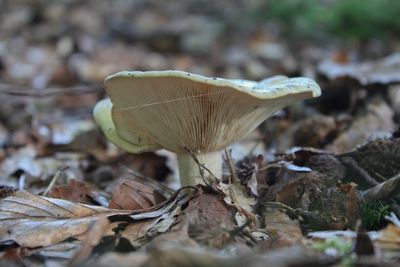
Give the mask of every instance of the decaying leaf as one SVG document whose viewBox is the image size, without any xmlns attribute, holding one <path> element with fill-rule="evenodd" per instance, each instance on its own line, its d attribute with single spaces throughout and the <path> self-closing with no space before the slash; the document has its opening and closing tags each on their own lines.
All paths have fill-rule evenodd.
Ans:
<svg viewBox="0 0 400 267">
<path fill-rule="evenodd" d="M 192 199 L 189 204 L 183 215 L 183 221 L 188 224 L 188 228 L 189 236 L 201 244 L 205 244 L 211 247 L 219 247 L 231 241 L 232 239 L 228 232 L 236 226 L 233 219 L 236 209 L 230 206 L 225 203 L 223 194 L 219 194 L 205 191 L 207 189 L 202 189 L 195 198 Z"/>
<path fill-rule="evenodd" d="M 346 184 L 342 184 L 338 185 L 338 188 L 340 192 L 345 194 L 346 196 L 345 209 L 347 221 L 347 223 L 346 227 L 353 229 L 356 227 L 358 219 L 359 221 L 360 219 L 360 212 L 361 214 L 360 207 L 360 200 L 359 195 L 357 189 L 358 189 L 357 184 L 353 183 L 348 183 Z"/>
<path fill-rule="evenodd" d="M 132 246 L 135 247 L 140 247 L 143 243 L 147 242 L 146 234 L 148 230 L 153 223 L 154 219 L 152 220 L 146 220 L 140 221 L 133 223 L 120 224 L 120 227 L 123 227 L 123 230 L 121 234 L 121 238 L 124 238 L 129 241 Z"/>
<path fill-rule="evenodd" d="M 306 172 L 304 170 L 290 167 L 288 162 L 284 162 L 280 163 L 267 165 L 266 175 L 265 178 L 270 186 L 259 199 L 265 201 L 280 201 L 285 204 L 294 207 L 308 205 L 308 191 L 313 188 L 318 184 L 320 184 L 320 180 L 318 176 L 318 173 L 312 172 L 307 168 Z"/>
<path fill-rule="evenodd" d="M 82 181 L 77 180 L 75 179 L 71 179 L 67 185 L 62 185 L 56 186 L 50 191 L 48 196 L 52 198 L 55 198 L 67 200 L 73 202 L 77 202 L 85 204 L 93 204 L 93 202 L 90 197 L 91 195 L 92 190 L 93 190 L 90 185 Z"/>
<path fill-rule="evenodd" d="M 220 182 L 217 187 L 225 194 L 224 200 L 228 205 L 232 205 L 240 209 L 244 209 L 246 212 L 251 213 L 253 212 L 253 207 L 254 207 L 256 203 L 256 199 L 249 193 L 246 187 L 242 185 L 237 182 L 235 182 L 231 184 L 225 184 Z"/>
<path fill-rule="evenodd" d="M 230 219 L 233 213 L 229 206 L 224 202 L 222 193 L 220 194 L 209 192 L 203 192 L 208 189 L 204 189 L 199 191 L 198 195 L 190 201 L 189 205 L 185 212 L 189 223 L 206 223 L 211 222 L 222 223 L 230 225 Z"/>
<path fill-rule="evenodd" d="M 339 155 L 338 158 L 347 168 L 346 174 L 346 178 L 359 184 L 361 189 L 366 189 L 385 181 L 397 175 L 400 171 L 400 167 L 398 163 L 400 160 L 400 138 L 393 138 L 382 138 L 368 142 L 352 151 Z"/>
<path fill-rule="evenodd" d="M 110 222 L 106 216 L 102 217 L 99 217 L 99 218 L 96 222 L 90 229 L 85 239 L 80 249 L 73 257 L 69 263 L 69 264 L 73 266 L 83 262 L 90 256 L 94 247 L 99 244 L 110 224 Z"/>
<path fill-rule="evenodd" d="M 272 202 L 269 203 L 267 202 L 260 205 L 259 209 L 262 209 L 262 213 L 261 222 L 262 226 L 264 227 L 270 238 L 263 242 L 264 243 L 259 245 L 265 248 L 276 248 L 284 246 L 292 245 L 300 242 L 303 238 L 303 234 L 301 230 L 299 221 L 297 219 L 293 219 L 288 216 L 283 209 L 284 205 L 280 205 Z"/>
<path fill-rule="evenodd" d="M 251 194 L 255 196 L 259 196 L 259 191 L 262 191 L 268 187 L 265 177 L 266 168 L 264 168 L 266 164 L 264 157 L 260 154 L 256 156 L 248 156 L 244 158 L 236 163 L 236 168 L 237 176 L 239 179 L 241 184 L 246 185 Z"/>
<path fill-rule="evenodd" d="M 109 208 L 116 209 L 124 209 L 135 210 L 147 208 L 151 207 L 162 202 L 166 200 L 165 197 L 152 188 L 142 183 L 130 180 L 125 180 L 117 186 L 114 190 L 112 196 L 109 206 Z"/>
<path fill-rule="evenodd" d="M 316 188 L 310 191 L 309 196 L 310 203 L 306 213 L 302 215 L 310 229 L 318 230 L 327 229 L 338 229 L 354 228 L 356 222 L 360 217 L 356 187 L 356 185 L 348 184 L 350 185 L 344 185 L 334 188 L 324 187 Z"/>
</svg>

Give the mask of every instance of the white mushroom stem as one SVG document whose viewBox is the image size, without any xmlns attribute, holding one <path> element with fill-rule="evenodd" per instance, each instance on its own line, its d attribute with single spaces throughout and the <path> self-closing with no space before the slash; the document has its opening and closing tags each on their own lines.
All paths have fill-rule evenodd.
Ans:
<svg viewBox="0 0 400 267">
<path fill-rule="evenodd" d="M 221 179 L 222 173 L 222 156 L 221 151 L 211 152 L 198 154 L 194 154 L 198 161 L 202 166 L 199 167 L 199 164 L 194 160 L 193 156 L 189 153 L 183 153 L 177 154 L 178 163 L 179 167 L 179 174 L 181 182 L 181 186 L 193 186 L 199 184 L 205 184 L 202 176 L 200 172 L 201 168 L 204 172 L 204 178 L 213 177 L 213 175 L 217 178 Z M 204 166 L 212 173 L 212 175 L 205 169 L 201 167 Z"/>
</svg>

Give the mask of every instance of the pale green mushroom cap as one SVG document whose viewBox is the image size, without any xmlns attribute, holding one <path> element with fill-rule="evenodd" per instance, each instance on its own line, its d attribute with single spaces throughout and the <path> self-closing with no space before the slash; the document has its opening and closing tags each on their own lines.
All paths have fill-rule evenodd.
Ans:
<svg viewBox="0 0 400 267">
<path fill-rule="evenodd" d="M 220 150 L 228 146 L 250 132 L 273 113 L 297 101 L 319 96 L 320 88 L 313 80 L 306 78 L 288 78 L 284 76 L 277 76 L 257 82 L 244 80 L 232 80 L 217 78 L 210 78 L 181 71 L 172 71 L 150 71 L 146 72 L 132 71 L 125 71 L 117 73 L 106 78 L 105 83 L 106 90 L 111 100 L 103 100 L 98 103 L 93 111 L 95 119 L 109 140 L 118 146 L 130 152 L 136 153 L 164 148 L 171 151 L 179 153 L 189 150 L 198 153 L 210 152 Z"/>
<path fill-rule="evenodd" d="M 122 138 L 120 136 L 117 131 L 113 122 L 111 114 L 112 110 L 112 104 L 110 99 L 103 99 L 97 103 L 95 107 L 93 112 L 95 121 L 100 127 L 103 132 L 110 141 L 114 144 L 130 153 L 138 153 L 160 149 L 159 145 L 149 143 L 145 143 L 140 140 L 139 137 L 130 140 L 129 142 Z"/>
</svg>

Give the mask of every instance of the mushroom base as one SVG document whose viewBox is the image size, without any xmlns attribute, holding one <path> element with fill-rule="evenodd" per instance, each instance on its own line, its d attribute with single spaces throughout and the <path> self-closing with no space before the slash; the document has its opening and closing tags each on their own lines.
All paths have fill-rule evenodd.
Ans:
<svg viewBox="0 0 400 267">
<path fill-rule="evenodd" d="M 179 168 L 179 174 L 181 182 L 181 186 L 194 186 L 198 184 L 205 184 L 203 177 L 200 172 L 200 169 L 204 170 L 204 178 L 206 179 L 214 176 L 220 179 L 222 174 L 222 158 L 221 151 L 216 151 L 207 153 L 195 154 L 195 156 L 199 162 L 209 170 L 212 174 L 212 175 L 205 169 L 198 165 L 196 161 L 193 158 L 191 154 L 187 153 L 182 153 L 177 155 L 178 162 Z"/>
</svg>

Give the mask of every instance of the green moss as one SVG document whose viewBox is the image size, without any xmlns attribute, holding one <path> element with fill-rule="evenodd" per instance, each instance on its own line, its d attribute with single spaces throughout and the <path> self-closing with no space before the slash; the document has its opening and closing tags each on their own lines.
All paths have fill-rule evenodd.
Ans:
<svg viewBox="0 0 400 267">
<path fill-rule="evenodd" d="M 393 37 L 400 33 L 400 20 L 397 18 L 400 13 L 400 1 L 396 0 L 341 0 L 333 1 L 311 0 L 304 1 L 298 0 L 266 1 L 257 12 L 259 18 L 263 20 L 273 21 L 279 24 L 285 36 L 299 38 L 310 38 L 333 37 L 339 39 L 354 40 L 361 41 L 369 39 Z"/>
<path fill-rule="evenodd" d="M 321 252 L 325 252 L 328 249 L 335 249 L 339 255 L 342 255 L 350 253 L 352 249 L 352 243 L 349 241 L 345 241 L 341 239 L 337 238 L 330 238 L 321 243 L 313 243 L 312 248 L 316 250 Z"/>
<path fill-rule="evenodd" d="M 342 0 L 335 6 L 333 14 L 329 22 L 329 30 L 335 35 L 346 38 L 355 38 L 364 39 L 388 37 L 388 35 L 397 35 L 400 31 L 400 21 L 398 18 L 398 14 L 400 14 L 400 1 L 394 0 L 371 0 L 367 1 L 361 0 Z"/>
<path fill-rule="evenodd" d="M 340 267 L 348 267 L 353 266 L 354 258 L 352 255 L 352 250 L 353 246 L 351 241 L 346 241 L 342 239 L 338 238 L 330 238 L 321 243 L 321 242 L 312 244 L 312 248 L 318 251 L 325 253 L 329 250 L 333 250 L 336 251 L 337 256 L 341 256 L 341 260 L 339 264 Z"/>
<path fill-rule="evenodd" d="M 363 225 L 366 229 L 371 230 L 379 229 L 382 223 L 385 216 L 389 214 L 390 205 L 384 203 L 380 201 L 375 201 L 373 202 L 368 202 L 362 205 L 361 212 L 362 221 Z"/>
</svg>

